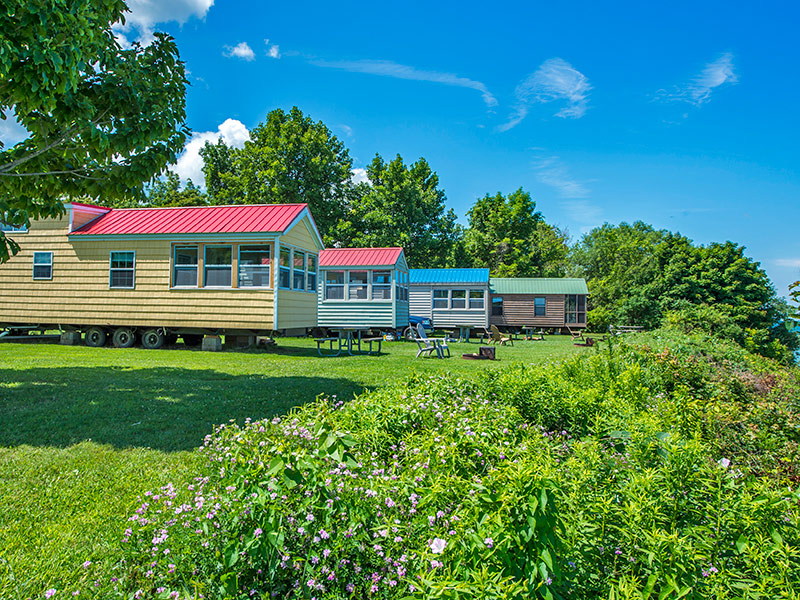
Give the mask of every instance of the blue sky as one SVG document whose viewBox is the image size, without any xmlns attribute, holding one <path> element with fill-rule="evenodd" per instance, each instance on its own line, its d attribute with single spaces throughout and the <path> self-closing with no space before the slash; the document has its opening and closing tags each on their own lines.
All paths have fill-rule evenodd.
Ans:
<svg viewBox="0 0 800 600">
<path fill-rule="evenodd" d="M 174 34 L 193 83 L 187 97 L 188 121 L 196 136 L 179 165 L 182 176 L 198 172 L 197 146 L 222 132 L 231 144 L 240 144 L 271 109 L 297 106 L 316 120 L 322 120 L 348 146 L 356 168 L 363 168 L 377 152 L 389 159 L 399 153 L 409 162 L 424 156 L 438 173 L 450 205 L 462 217 L 478 197 L 499 191 L 529 190 L 548 221 L 566 228 L 574 238 L 602 223 L 640 220 L 679 232 L 699 243 L 732 240 L 746 246 L 748 255 L 761 262 L 782 295 L 800 275 L 800 175 L 798 168 L 800 49 L 797 42 L 800 8 L 794 2 L 631 2 L 417 3 L 245 2 L 221 0 L 131 0 L 132 14 L 124 39 L 146 38 L 154 28 Z"/>
</svg>

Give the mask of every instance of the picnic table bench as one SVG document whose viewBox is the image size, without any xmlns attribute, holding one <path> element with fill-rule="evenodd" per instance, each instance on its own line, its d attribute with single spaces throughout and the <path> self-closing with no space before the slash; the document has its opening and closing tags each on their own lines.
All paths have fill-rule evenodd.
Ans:
<svg viewBox="0 0 800 600">
<path fill-rule="evenodd" d="M 344 350 L 351 356 L 355 355 L 354 348 L 356 353 L 360 355 L 375 355 L 380 353 L 383 337 L 362 337 L 362 333 L 371 331 L 369 328 L 338 328 L 333 330 L 339 334 L 335 337 L 323 337 L 315 338 L 318 354 L 324 357 L 333 357 L 340 356 Z M 323 349 L 324 344 L 328 344 L 328 352 L 324 354 Z M 368 345 L 368 350 L 362 350 L 362 343 Z"/>
</svg>

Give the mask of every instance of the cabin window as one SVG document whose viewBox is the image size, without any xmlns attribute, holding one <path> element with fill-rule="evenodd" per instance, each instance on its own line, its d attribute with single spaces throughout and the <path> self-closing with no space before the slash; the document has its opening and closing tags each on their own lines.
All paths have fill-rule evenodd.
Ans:
<svg viewBox="0 0 800 600">
<path fill-rule="evenodd" d="M 408 302 L 408 294 L 409 274 L 405 272 L 398 272 L 400 284 L 399 300 Z"/>
<path fill-rule="evenodd" d="M 109 288 L 132 289 L 135 287 L 135 251 L 112 251 L 110 254 L 110 271 Z"/>
<path fill-rule="evenodd" d="M 469 309 L 484 309 L 484 290 L 469 290 Z"/>
<path fill-rule="evenodd" d="M 280 248 L 279 265 L 279 287 L 289 289 L 291 284 L 291 250 L 288 248 Z"/>
<path fill-rule="evenodd" d="M 344 271 L 327 271 L 325 274 L 325 299 L 344 300 Z"/>
<path fill-rule="evenodd" d="M 492 302 L 491 300 L 492 308 L 492 313 L 491 311 L 492 316 L 503 316 L 503 297 L 499 296 L 492 296 Z"/>
<path fill-rule="evenodd" d="M 204 285 L 207 287 L 231 287 L 232 283 L 232 246 L 205 246 L 204 269 Z"/>
<path fill-rule="evenodd" d="M 368 298 L 368 275 L 367 271 L 349 271 L 349 281 L 348 298 L 351 300 L 359 300 Z"/>
<path fill-rule="evenodd" d="M 565 322 L 569 324 L 575 323 L 580 324 L 586 323 L 586 295 L 565 295 Z"/>
<path fill-rule="evenodd" d="M 269 245 L 257 246 L 249 246 L 241 245 L 239 249 L 238 272 L 238 285 L 240 288 L 249 287 L 270 287 L 270 281 L 271 249 Z"/>
<path fill-rule="evenodd" d="M 316 293 L 317 283 L 317 256 L 309 254 L 307 256 L 307 291 Z"/>
<path fill-rule="evenodd" d="M 33 259 L 33 280 L 48 280 L 52 279 L 53 269 L 53 252 L 34 252 Z"/>
<path fill-rule="evenodd" d="M 433 309 L 448 309 L 448 290 L 433 290 Z"/>
<path fill-rule="evenodd" d="M 293 282 L 292 289 L 300 291 L 305 291 L 305 253 L 295 250 L 293 253 Z"/>
<path fill-rule="evenodd" d="M 372 300 L 383 299 L 387 300 L 391 299 L 391 271 L 372 271 Z"/>
<path fill-rule="evenodd" d="M 452 290 L 451 295 L 451 309 L 462 309 L 466 308 L 466 290 Z"/>
<path fill-rule="evenodd" d="M 174 266 L 173 273 L 173 287 L 197 287 L 198 283 L 198 258 L 199 254 L 197 246 L 176 246 L 174 250 L 174 255 L 173 262 Z"/>
<path fill-rule="evenodd" d="M 534 317 L 544 317 L 546 314 L 546 297 L 534 297 Z"/>
</svg>

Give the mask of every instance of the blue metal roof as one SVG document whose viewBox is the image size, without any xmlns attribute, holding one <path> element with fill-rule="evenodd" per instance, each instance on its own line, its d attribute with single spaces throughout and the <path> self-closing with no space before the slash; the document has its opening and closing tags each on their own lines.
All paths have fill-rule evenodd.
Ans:
<svg viewBox="0 0 800 600">
<path fill-rule="evenodd" d="M 489 278 L 489 269 L 485 268 L 437 268 L 433 269 L 410 269 L 409 274 L 409 280 L 411 285 L 418 284 L 488 284 Z"/>
</svg>

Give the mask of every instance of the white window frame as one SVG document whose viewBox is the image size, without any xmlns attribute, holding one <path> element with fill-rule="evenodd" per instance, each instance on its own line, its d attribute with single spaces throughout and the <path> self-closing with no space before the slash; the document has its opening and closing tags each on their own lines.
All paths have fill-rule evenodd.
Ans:
<svg viewBox="0 0 800 600">
<path fill-rule="evenodd" d="M 316 294 L 317 292 L 319 270 L 318 255 L 307 252 L 305 261 L 306 269 L 306 273 L 305 277 L 306 281 L 306 292 Z M 309 267 L 310 260 L 313 259 L 314 265 L 314 270 L 312 271 Z M 314 285 L 310 286 L 310 277 L 312 274 L 314 278 Z"/>
<path fill-rule="evenodd" d="M 199 271 L 199 266 L 200 246 L 196 244 L 173 244 L 172 265 L 172 287 L 180 289 L 194 289 L 200 287 L 201 275 Z M 197 252 L 197 262 L 193 265 L 178 265 L 176 261 L 176 256 L 178 249 L 187 249 L 189 248 L 194 248 Z M 176 282 L 177 281 L 176 272 L 179 267 L 187 271 L 190 267 L 194 267 L 196 276 L 196 282 L 194 286 L 188 285 L 177 285 Z"/>
<path fill-rule="evenodd" d="M 368 280 L 369 284 L 368 297 L 371 300 L 376 300 L 381 301 L 392 300 L 392 295 L 394 286 L 392 281 L 393 273 L 391 269 L 374 269 L 369 272 Z M 376 273 L 388 274 L 389 279 L 389 283 L 376 283 L 374 279 Z M 383 297 L 375 298 L 375 289 L 376 287 L 380 289 L 388 289 L 389 294 L 388 298 Z"/>
<path fill-rule="evenodd" d="M 432 310 L 445 310 L 449 309 L 449 304 L 450 290 L 446 289 L 435 289 L 434 287 L 432 294 Z M 437 292 L 444 292 L 446 296 L 437 298 L 436 295 Z M 444 301 L 445 306 L 436 306 L 436 301 Z"/>
<path fill-rule="evenodd" d="M 203 253 L 204 257 L 203 266 L 203 288 L 210 289 L 231 289 L 233 286 L 234 277 L 233 268 L 233 244 L 205 244 Z M 216 248 L 230 248 L 231 262 L 227 265 L 213 265 L 209 267 L 207 257 L 209 249 L 213 249 Z M 229 268 L 231 276 L 229 285 L 213 285 L 209 286 L 207 283 L 207 272 L 210 267 L 213 270 L 221 270 L 226 267 Z"/>
<path fill-rule="evenodd" d="M 346 288 L 348 279 L 347 270 L 341 269 L 328 269 L 324 271 L 323 287 L 324 301 L 328 300 L 336 302 L 341 302 L 347 300 Z M 329 284 L 327 277 L 329 273 L 342 273 L 342 283 Z M 328 288 L 336 288 L 342 290 L 342 298 L 329 298 L 328 293 Z"/>
<path fill-rule="evenodd" d="M 467 308 L 470 310 L 485 310 L 485 290 L 472 288 L 467 290 Z M 475 300 L 480 300 L 480 306 L 473 307 L 472 304 L 473 299 Z M 473 292 L 481 295 L 473 298 Z"/>
<path fill-rule="evenodd" d="M 10 225 L 1 221 L 0 222 L 0 232 L 7 233 L 28 233 L 28 229 L 25 225 L 20 226 L 16 226 Z"/>
<path fill-rule="evenodd" d="M 33 254 L 33 259 L 32 276 L 33 280 L 52 280 L 53 276 L 53 251 L 35 251 Z M 43 266 L 49 266 L 49 277 L 36 277 L 36 266 L 42 267 Z M 45 255 L 49 255 L 49 263 L 36 263 L 36 255 Z"/>
<path fill-rule="evenodd" d="M 240 243 L 237 247 L 237 273 L 236 275 L 237 289 L 268 289 L 272 287 L 271 274 L 273 259 L 272 252 L 273 246 L 268 243 L 258 243 L 246 244 Z M 267 285 L 263 286 L 250 286 L 248 285 L 242 286 L 241 282 L 242 268 L 242 263 L 241 259 L 242 249 L 250 247 L 262 247 L 267 249 L 270 263 L 267 265 L 256 265 L 257 268 L 262 269 L 266 268 L 267 272 L 271 275 L 267 279 Z M 253 267 L 253 265 L 248 265 L 245 267 Z"/>
<path fill-rule="evenodd" d="M 109 289 L 135 289 L 136 256 L 136 250 L 117 250 L 109 252 Z M 132 271 L 132 286 L 112 286 L 112 271 L 127 271 Z M 118 268 L 112 268 L 113 260 L 113 253 L 127 253 L 133 254 L 133 262 L 132 267 Z"/>
<path fill-rule="evenodd" d="M 450 289 L 450 310 L 466 310 L 468 307 L 468 290 L 461 288 Z M 457 291 L 460 292 L 464 292 L 464 298 L 458 298 L 458 300 L 464 300 L 464 307 L 455 307 L 453 302 L 457 299 L 452 294 Z"/>
</svg>

